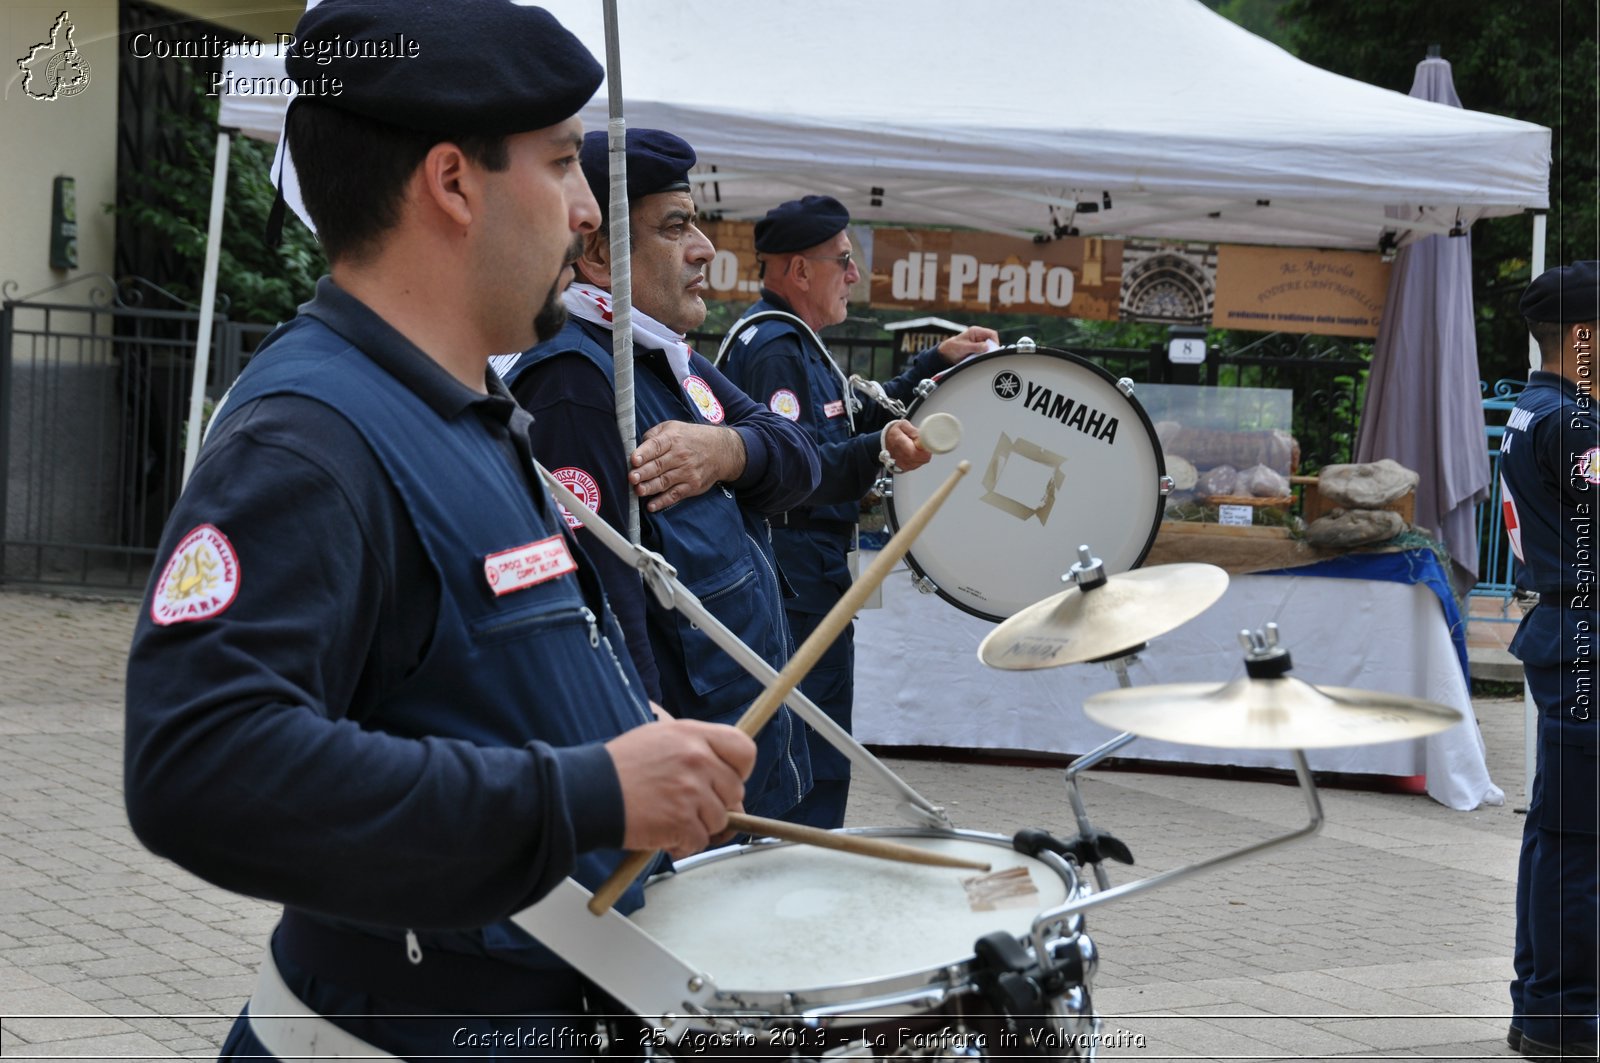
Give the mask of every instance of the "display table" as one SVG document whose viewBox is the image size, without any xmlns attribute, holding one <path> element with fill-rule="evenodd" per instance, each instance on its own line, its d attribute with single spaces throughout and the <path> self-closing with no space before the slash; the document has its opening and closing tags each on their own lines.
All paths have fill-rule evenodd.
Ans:
<svg viewBox="0 0 1600 1063">
<path fill-rule="evenodd" d="M 1313 771 L 1426 778 L 1426 793 L 1454 810 L 1504 803 L 1504 794 L 1489 777 L 1464 671 L 1441 601 L 1425 579 L 1426 564 L 1404 562 L 1412 554 L 1397 554 L 1375 571 L 1385 578 L 1354 578 L 1361 562 L 1340 564 L 1333 575 L 1306 575 L 1303 571 L 1233 576 L 1225 596 L 1199 617 L 1152 641 L 1129 670 L 1134 685 L 1233 680 L 1244 675 L 1238 632 L 1275 621 L 1294 661 L 1294 676 L 1306 682 L 1411 695 L 1457 708 L 1465 722 L 1431 738 L 1307 752 Z M 1116 734 L 1086 718 L 1081 707 L 1087 696 L 1117 688 L 1117 675 L 1104 664 L 1083 664 L 1031 672 L 1006 672 L 985 667 L 977 660 L 977 645 L 994 626 L 916 589 L 904 565 L 883 584 L 883 608 L 864 610 L 857 617 L 854 733 L 864 743 L 877 746 L 924 746 L 1073 755 L 1085 753 Z M 1288 769 L 1291 759 L 1282 751 L 1194 747 L 1141 738 L 1117 753 L 1120 758 Z M 1041 588 L 1041 600 L 1057 588 Z"/>
</svg>

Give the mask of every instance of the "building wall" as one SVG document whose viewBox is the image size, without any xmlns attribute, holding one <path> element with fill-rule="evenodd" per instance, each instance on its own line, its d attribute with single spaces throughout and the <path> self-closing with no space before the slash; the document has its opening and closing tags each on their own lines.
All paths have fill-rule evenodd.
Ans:
<svg viewBox="0 0 1600 1063">
<path fill-rule="evenodd" d="M 0 282 L 9 296 L 21 296 L 92 272 L 111 273 L 114 247 L 114 220 L 103 208 L 114 200 L 116 177 L 117 70 L 120 54 L 117 0 L 57 0 L 53 3 L 7 0 L 0 4 L 0 157 L 4 162 L 0 185 Z M 79 92 L 47 100 L 29 97 L 17 64 L 36 45 L 49 40 L 53 24 L 63 10 L 63 1 L 74 30 L 72 38 L 86 67 L 87 80 Z M 51 269 L 49 262 L 52 180 L 60 174 L 76 178 L 78 261 L 77 269 Z M 37 74 L 26 88 L 43 94 L 48 83 Z M 40 52 L 33 66 L 50 64 Z M 73 287 L 68 297 L 79 295 L 80 287 Z"/>
</svg>

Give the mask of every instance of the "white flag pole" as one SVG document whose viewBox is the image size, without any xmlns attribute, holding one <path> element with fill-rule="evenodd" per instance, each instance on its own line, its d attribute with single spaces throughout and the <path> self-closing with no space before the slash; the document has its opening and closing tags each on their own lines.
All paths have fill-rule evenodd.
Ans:
<svg viewBox="0 0 1600 1063">
<path fill-rule="evenodd" d="M 638 444 L 634 410 L 633 349 L 631 319 L 631 263 L 626 164 L 626 125 L 623 112 L 616 0 L 604 0 L 607 75 L 609 102 L 608 144 L 610 182 L 608 211 L 613 323 L 614 390 L 617 422 L 625 456 L 630 457 Z M 628 497 L 628 535 L 631 543 L 640 543 L 638 498 L 630 489 Z"/>
</svg>

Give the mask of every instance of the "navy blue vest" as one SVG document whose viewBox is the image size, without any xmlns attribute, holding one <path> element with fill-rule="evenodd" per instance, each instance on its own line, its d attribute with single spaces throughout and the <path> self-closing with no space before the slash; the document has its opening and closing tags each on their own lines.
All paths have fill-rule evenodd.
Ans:
<svg viewBox="0 0 1600 1063">
<path fill-rule="evenodd" d="M 730 488 L 720 484 L 659 513 L 640 512 L 641 544 L 661 554 L 677 570 L 677 578 L 729 629 L 773 667 L 781 669 L 794 649 L 784 611 L 783 594 L 766 519 L 740 504 Z M 681 612 L 665 608 L 647 594 L 647 625 L 666 707 L 677 715 L 733 725 L 765 686 L 750 675 Z M 783 708 L 757 736 L 758 760 L 746 787 L 745 809 L 754 815 L 775 816 L 794 806 L 812 785 L 804 735 L 789 709 Z M 635 346 L 635 417 L 638 434 L 665 420 L 708 423 L 666 367 L 664 354 Z M 525 371 L 556 356 L 577 351 L 615 380 L 609 332 L 571 321 L 555 337 L 525 353 L 503 376 L 509 386 Z"/>
<path fill-rule="evenodd" d="M 562 535 L 563 522 L 548 497 L 531 495 L 528 483 L 481 418 L 469 413 L 445 422 L 421 399 L 342 337 L 314 318 L 300 317 L 277 331 L 241 377 L 216 415 L 219 422 L 254 399 L 280 393 L 316 399 L 337 411 L 360 431 L 397 489 L 441 584 L 440 605 L 429 650 L 415 673 L 382 697 L 372 718 L 359 721 L 364 727 L 406 737 L 445 736 L 489 746 L 520 746 L 534 740 L 558 747 L 602 742 L 653 719 L 642 691 L 618 659 L 622 637 L 609 610 L 592 611 L 572 573 L 496 596 L 486 573 L 486 558 L 517 547 Z M 560 961 L 507 920 L 473 932 L 419 934 L 424 946 L 471 954 L 489 954 L 531 967 L 556 968 Z M 593 890 L 621 861 L 619 851 L 603 850 L 579 854 L 573 876 Z M 643 904 L 643 889 L 635 883 L 617 905 L 625 913 Z"/>
</svg>

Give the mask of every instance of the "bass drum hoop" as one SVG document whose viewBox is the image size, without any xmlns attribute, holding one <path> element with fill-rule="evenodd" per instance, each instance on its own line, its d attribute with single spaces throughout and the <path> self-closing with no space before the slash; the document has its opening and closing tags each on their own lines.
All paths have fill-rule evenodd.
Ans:
<svg viewBox="0 0 1600 1063">
<path fill-rule="evenodd" d="M 708 1020 L 763 1012 L 773 1023 L 797 1019 L 808 1009 L 836 1008 L 923 989 L 944 990 L 953 995 L 971 991 L 977 957 L 971 953 L 931 967 L 907 970 L 820 986 L 790 987 L 779 990 L 750 990 L 718 982 L 716 1000 L 705 1005 Z M 891 839 L 952 839 L 992 846 L 1016 853 L 1011 837 L 986 832 L 887 827 L 844 828 L 830 833 Z M 675 863 L 676 869 L 646 882 L 646 908 L 650 886 L 705 865 L 742 857 L 765 850 L 794 847 L 797 843 L 770 839 L 705 851 Z M 1080 895 L 1082 884 L 1074 864 L 1047 862 L 1036 857 L 1024 857 L 1034 865 L 1056 874 L 1069 900 Z M 914 1018 L 926 1012 L 885 1010 L 884 1016 Z M 1071 919 L 1081 932 L 1081 917 L 1073 915 Z M 850 1012 L 852 1017 L 871 1013 L 865 1010 Z M 706 971 L 714 979 L 719 979 L 716 970 Z"/>
<path fill-rule="evenodd" d="M 1040 355 L 1059 359 L 1087 368 L 1115 389 L 1119 379 L 1104 368 L 1070 351 L 1039 346 L 1027 352 L 1011 345 L 968 358 L 931 378 L 937 382 L 960 370 L 1005 356 L 1021 354 Z M 914 547 L 905 554 L 905 561 L 920 582 L 925 581 L 939 597 L 964 612 L 987 621 L 998 623 L 1008 619 L 1011 614 L 1000 614 L 983 611 L 952 595 L 926 571 L 916 557 Z M 1137 413 L 1139 422 L 1148 437 L 1155 456 L 1158 479 L 1155 489 L 1159 495 L 1159 480 L 1166 475 L 1164 456 L 1154 425 L 1144 407 L 1131 396 L 1126 396 L 1130 408 Z M 1164 514 L 1164 505 L 1158 504 L 1145 539 L 1128 570 L 1137 569 L 1148 555 L 1158 534 Z M 892 491 L 886 496 L 885 517 L 892 534 L 902 526 L 895 505 L 895 496 Z M 920 395 L 907 408 L 907 419 L 916 422 L 919 408 L 938 393 L 936 389 Z M 1108 569 L 1107 575 L 1118 574 Z"/>
</svg>

